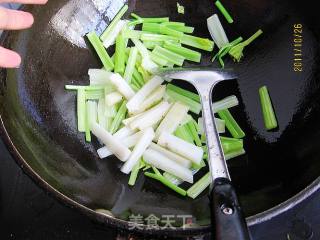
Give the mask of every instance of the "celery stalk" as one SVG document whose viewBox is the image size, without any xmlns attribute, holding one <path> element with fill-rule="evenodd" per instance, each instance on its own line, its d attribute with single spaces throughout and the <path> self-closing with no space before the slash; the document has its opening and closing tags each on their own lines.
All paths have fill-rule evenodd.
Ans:
<svg viewBox="0 0 320 240">
<path fill-rule="evenodd" d="M 115 58 L 114 72 L 117 73 L 118 73 L 123 76 L 125 69 L 125 48 L 126 48 L 125 44 L 125 40 L 122 35 L 123 34 L 119 34 L 116 39 L 116 43 Z"/>
<path fill-rule="evenodd" d="M 236 106 L 239 105 L 239 102 L 236 96 L 232 95 L 232 96 L 227 97 L 219 101 L 213 103 L 213 111 L 216 113 L 222 110 L 228 109 Z"/>
<path fill-rule="evenodd" d="M 106 70 L 111 71 L 114 69 L 114 64 L 107 52 L 99 38 L 95 32 L 90 32 L 92 33 L 88 33 L 87 36 L 90 42 L 94 48 L 100 59 L 102 63 Z"/>
<path fill-rule="evenodd" d="M 104 89 L 100 90 L 96 90 L 86 91 L 86 99 L 89 100 L 97 100 L 103 97 L 104 95 Z"/>
<path fill-rule="evenodd" d="M 169 18 L 168 17 L 148 18 L 143 18 L 134 13 L 133 13 L 130 15 L 136 19 L 141 21 L 141 23 L 158 23 L 169 22 Z"/>
<path fill-rule="evenodd" d="M 214 42 L 208 39 L 204 38 L 197 37 L 185 34 L 180 40 L 182 44 L 186 45 L 200 49 L 211 52 L 213 50 L 214 46 Z"/>
<path fill-rule="evenodd" d="M 77 94 L 77 112 L 78 130 L 80 132 L 85 132 L 86 130 L 86 94 L 84 89 L 78 89 Z"/>
<path fill-rule="evenodd" d="M 261 105 L 264 121 L 265 126 L 267 130 L 271 130 L 277 128 L 278 126 L 277 120 L 275 114 L 269 94 L 268 90 L 266 86 L 264 86 L 259 89 L 259 92 Z"/>
<path fill-rule="evenodd" d="M 227 160 L 231 160 L 229 159 L 235 158 L 239 156 L 244 155 L 246 153 L 244 149 L 243 149 L 236 151 L 228 153 L 229 154 L 225 154 L 225 159 Z"/>
<path fill-rule="evenodd" d="M 198 147 L 201 147 L 202 145 L 201 141 L 196 128 L 195 125 L 196 124 L 192 121 L 191 120 L 188 124 L 187 122 L 187 127 L 189 130 L 189 131 L 192 135 L 194 141 Z"/>
<path fill-rule="evenodd" d="M 179 87 L 174 85 L 170 83 L 170 84 L 167 85 L 167 89 L 170 90 L 171 90 L 177 93 L 193 100 L 199 103 L 201 102 L 200 100 L 200 96 L 197 94 L 192 92 Z"/>
<path fill-rule="evenodd" d="M 210 172 L 205 175 L 191 187 L 187 190 L 187 195 L 190 197 L 194 199 L 200 195 L 211 183 L 211 174 Z"/>
<path fill-rule="evenodd" d="M 172 41 L 179 42 L 179 38 L 172 36 L 158 34 L 148 33 L 142 33 L 141 36 L 141 40 L 144 41 L 156 41 L 160 42 L 167 41 Z M 183 38 L 182 36 L 181 38 Z"/>
<path fill-rule="evenodd" d="M 193 142 L 193 136 L 189 133 L 189 129 L 185 126 L 187 125 L 183 125 L 183 126 L 178 127 L 174 133 L 175 136 L 189 143 L 193 144 L 194 140 Z"/>
<path fill-rule="evenodd" d="M 229 111 L 229 110 L 226 109 L 226 110 L 219 111 L 218 114 L 221 119 L 225 121 L 226 126 L 229 131 L 234 138 L 241 138 L 245 137 L 245 134 L 241 128 L 233 117 Z"/>
<path fill-rule="evenodd" d="M 167 22 L 165 23 L 161 23 L 161 25 L 162 25 L 175 30 L 178 31 L 185 33 L 189 33 L 190 34 L 194 32 L 194 28 L 193 27 L 185 26 L 185 24 L 181 22 Z"/>
<path fill-rule="evenodd" d="M 127 111 L 126 104 L 128 103 L 125 101 L 123 101 L 113 121 L 111 125 L 110 130 L 111 134 L 115 133 L 119 128 L 121 124 L 123 119 L 125 119 L 125 118 Z"/>
<path fill-rule="evenodd" d="M 125 70 L 124 77 L 125 80 L 130 83 L 133 75 L 137 58 L 138 54 L 138 49 L 136 47 L 132 47 L 130 51 L 129 57 L 127 61 L 127 65 Z"/>
<path fill-rule="evenodd" d="M 166 94 L 169 96 L 170 100 L 177 101 L 178 101 L 188 106 L 189 106 L 191 112 L 196 113 L 194 114 L 199 114 L 202 108 L 201 104 L 191 99 L 176 92 L 169 89 L 168 88 Z"/>
<path fill-rule="evenodd" d="M 185 57 L 185 59 L 195 62 L 198 62 L 198 64 L 201 60 L 201 53 L 198 52 L 181 46 L 177 46 L 176 44 L 172 44 L 171 42 L 165 42 L 163 47 L 166 49 L 171 51 L 184 57 Z"/>
<path fill-rule="evenodd" d="M 233 23 L 233 20 L 230 14 L 229 13 L 219 0 L 217 0 L 215 3 L 215 4 L 220 11 L 223 15 L 229 24 Z"/>
<path fill-rule="evenodd" d="M 144 23 L 142 27 L 142 30 L 148 32 L 160 34 L 162 34 L 175 37 L 179 37 L 179 38 L 183 36 L 183 33 L 167 27 L 165 25 L 154 23 Z"/>
<path fill-rule="evenodd" d="M 159 46 L 156 46 L 152 52 L 157 55 L 162 57 L 163 58 L 167 60 L 167 61 L 179 66 L 182 66 L 184 62 L 185 58 L 182 56 L 178 54 L 168 50 Z"/>
</svg>

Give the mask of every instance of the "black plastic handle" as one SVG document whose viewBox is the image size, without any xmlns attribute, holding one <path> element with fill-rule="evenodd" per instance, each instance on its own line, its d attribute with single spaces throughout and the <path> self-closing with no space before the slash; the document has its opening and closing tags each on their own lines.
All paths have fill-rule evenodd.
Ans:
<svg viewBox="0 0 320 240">
<path fill-rule="evenodd" d="M 250 237 L 246 222 L 241 210 L 235 190 L 230 181 L 230 180 L 223 178 L 219 178 L 214 181 L 213 186 L 210 197 L 211 205 L 211 214 L 212 218 L 213 236 L 215 240 L 250 240 Z"/>
</svg>

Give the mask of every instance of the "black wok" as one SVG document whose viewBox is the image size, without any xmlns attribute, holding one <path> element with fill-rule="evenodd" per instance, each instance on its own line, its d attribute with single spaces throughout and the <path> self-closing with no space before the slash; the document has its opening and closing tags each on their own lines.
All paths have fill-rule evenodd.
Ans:
<svg viewBox="0 0 320 240">
<path fill-rule="evenodd" d="M 64 90 L 64 84 L 88 84 L 87 69 L 101 66 L 91 49 L 86 48 L 83 36 L 92 29 L 101 33 L 121 4 L 122 0 L 53 0 L 43 7 L 25 7 L 35 15 L 36 22 L 31 30 L 20 32 L 6 32 L 2 38 L 1 43 L 19 52 L 24 60 L 19 69 L 9 70 L 2 69 L 0 75 L 0 132 L 10 151 L 20 166 L 41 186 L 64 203 L 79 210 L 98 222 L 123 229 L 129 229 L 128 217 L 133 214 L 150 215 L 193 215 L 197 224 L 185 230 L 177 223 L 177 229 L 149 229 L 145 226 L 136 230 L 146 233 L 165 234 L 177 236 L 209 232 L 210 216 L 207 193 L 195 200 L 181 198 L 158 183 L 140 176 L 135 187 L 128 187 L 127 178 L 119 170 L 120 163 L 114 158 L 100 160 L 95 151 L 99 145 L 96 140 L 91 144 L 86 144 L 83 135 L 77 132 L 75 94 Z M 223 1 L 234 17 L 235 23 L 230 25 L 222 21 L 231 40 L 241 35 L 244 39 L 262 27 L 265 35 L 246 49 L 244 59 L 239 65 L 227 60 L 226 67 L 233 67 L 239 76 L 238 82 L 221 83 L 214 91 L 214 98 L 218 99 L 231 94 L 237 95 L 241 101 L 240 107 L 232 111 L 247 134 L 245 142 L 247 155 L 229 161 L 229 168 L 249 225 L 253 225 L 268 220 L 300 202 L 320 187 L 320 158 L 317 153 L 320 148 L 320 100 L 319 23 L 315 5 L 293 1 L 246 0 L 242 1 Z M 177 15 L 175 0 L 134 0 L 129 2 L 129 12 L 133 11 L 143 16 L 169 16 L 172 20 L 185 22 L 196 29 L 196 35 L 207 37 L 206 18 L 217 12 L 212 0 L 184 0 L 178 1 L 186 7 L 186 15 Z M 273 132 L 267 132 L 264 127 L 258 96 L 258 87 L 268 85 L 279 123 L 279 128 Z M 294 23 L 303 25 L 303 72 L 294 72 L 294 38 Z M 96 208 L 112 211 L 113 217 L 97 213 Z M 211 56 L 205 52 L 203 64 L 208 64 Z"/>
</svg>

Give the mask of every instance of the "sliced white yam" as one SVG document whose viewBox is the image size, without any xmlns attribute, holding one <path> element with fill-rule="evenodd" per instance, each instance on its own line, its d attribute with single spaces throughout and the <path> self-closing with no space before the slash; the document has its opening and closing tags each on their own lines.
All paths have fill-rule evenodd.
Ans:
<svg viewBox="0 0 320 240">
<path fill-rule="evenodd" d="M 142 62 L 141 66 L 146 70 L 151 73 L 155 73 L 158 68 L 158 65 L 152 61 L 148 51 L 146 47 L 142 44 L 142 42 L 137 39 L 131 39 L 132 41 L 138 49 L 142 57 Z"/>
<path fill-rule="evenodd" d="M 110 107 L 106 106 L 105 113 L 106 117 L 112 118 L 116 116 L 117 112 L 116 106 L 114 105 Z"/>
<path fill-rule="evenodd" d="M 158 144 L 188 159 L 198 165 L 200 165 L 201 161 L 203 157 L 203 149 L 200 147 L 194 145 L 170 134 L 166 132 L 163 132 L 160 136 L 158 142 Z"/>
<path fill-rule="evenodd" d="M 121 171 L 126 174 L 128 174 L 132 171 L 133 167 L 137 164 L 140 159 L 145 151 L 149 146 L 152 142 L 153 139 L 155 135 L 154 130 L 151 128 L 146 128 L 142 133 L 141 137 L 140 137 L 138 142 L 135 146 L 130 157 L 126 163 L 122 166 Z"/>
<path fill-rule="evenodd" d="M 157 123 L 161 121 L 161 120 L 166 114 L 170 107 L 170 104 L 167 102 L 162 102 L 160 103 L 151 109 L 147 112 L 143 114 L 129 124 L 129 127 L 133 129 L 136 129 L 143 130 L 149 127 L 151 127 Z"/>
<path fill-rule="evenodd" d="M 92 123 L 97 123 L 98 117 L 98 111 L 97 102 L 95 101 L 87 101 L 87 112 L 88 126 L 91 126 Z"/>
<path fill-rule="evenodd" d="M 110 33 L 108 34 L 108 38 L 102 42 L 105 48 L 109 48 L 111 46 L 115 44 L 116 37 L 117 37 L 122 30 L 126 25 L 129 22 L 126 20 L 119 20 L 119 21 L 114 27 Z"/>
<path fill-rule="evenodd" d="M 141 113 L 131 117 L 123 120 L 122 123 L 126 126 L 127 126 L 135 120 L 137 119 L 144 114 L 147 113 L 146 111 L 145 113 Z"/>
<path fill-rule="evenodd" d="M 136 133 L 137 131 L 131 129 L 131 128 L 124 126 L 126 127 L 123 127 L 120 129 L 115 133 L 114 134 L 113 136 L 119 139 L 123 139 L 132 135 Z"/>
<path fill-rule="evenodd" d="M 106 94 L 105 99 L 106 105 L 109 106 L 109 107 L 114 105 L 120 102 L 123 98 L 123 97 L 120 93 L 116 92 L 111 92 L 113 93 Z"/>
<path fill-rule="evenodd" d="M 149 148 L 158 152 L 162 154 L 171 160 L 175 161 L 175 162 L 184 167 L 189 168 L 190 168 L 191 164 L 191 161 L 185 158 L 162 147 L 154 143 L 151 143 Z"/>
<path fill-rule="evenodd" d="M 157 168 L 167 172 L 181 179 L 186 182 L 193 183 L 193 176 L 191 170 L 188 169 L 171 160 L 162 154 L 156 151 L 151 149 L 148 149 L 144 152 L 143 157 L 144 161 L 149 164 Z"/>
<path fill-rule="evenodd" d="M 118 91 L 119 92 L 127 99 L 129 100 L 131 98 L 135 95 L 135 92 L 133 90 L 126 81 L 122 78 L 120 74 L 116 73 L 118 74 L 112 74 L 110 78 L 111 83 L 115 86 Z"/>
<path fill-rule="evenodd" d="M 162 100 L 165 94 L 166 90 L 166 86 L 162 85 L 161 85 L 152 93 L 147 97 L 139 107 L 139 111 L 138 109 L 137 112 L 140 113 L 148 109 L 153 106 L 157 103 Z"/>
<path fill-rule="evenodd" d="M 193 119 L 191 115 L 187 114 L 184 118 L 179 125 L 180 126 L 182 126 L 186 124 L 192 120 Z"/>
<path fill-rule="evenodd" d="M 162 132 L 172 133 L 177 129 L 179 125 L 184 119 L 187 115 L 189 110 L 189 107 L 181 103 L 177 102 L 170 108 L 170 109 L 166 116 L 165 117 L 161 122 L 159 126 L 156 131 L 156 138 L 155 138 L 157 141 Z"/>
<path fill-rule="evenodd" d="M 88 72 L 90 83 L 90 85 L 111 85 L 110 78 L 113 73 L 102 69 L 89 69 Z"/>
<path fill-rule="evenodd" d="M 133 96 L 128 102 L 126 106 L 130 114 L 134 114 L 137 113 L 141 105 L 147 97 L 149 95 L 158 87 L 165 81 L 160 77 L 158 76 L 155 76 L 150 80 Z"/>
<path fill-rule="evenodd" d="M 99 158 L 104 159 L 102 158 L 106 158 L 112 155 L 112 154 L 111 150 L 110 152 L 108 148 L 104 146 L 104 147 L 101 148 L 97 150 L 97 155 L 98 153 Z"/>
<path fill-rule="evenodd" d="M 119 160 L 124 161 L 128 160 L 131 154 L 131 151 L 118 139 L 114 137 L 102 127 L 98 124 L 96 123 L 92 123 L 91 126 L 91 130 L 94 135 L 105 144 L 105 145 Z"/>
<path fill-rule="evenodd" d="M 98 105 L 98 121 L 99 125 L 100 125 L 104 128 L 106 129 L 106 121 L 107 121 L 105 113 L 105 101 L 102 97 L 100 100 L 99 98 Z"/>
<path fill-rule="evenodd" d="M 207 19 L 207 23 L 208 29 L 212 38 L 219 48 L 221 48 L 224 46 L 229 43 L 229 41 L 227 37 L 224 29 L 221 23 L 217 14 L 215 14 L 213 15 Z"/>
</svg>

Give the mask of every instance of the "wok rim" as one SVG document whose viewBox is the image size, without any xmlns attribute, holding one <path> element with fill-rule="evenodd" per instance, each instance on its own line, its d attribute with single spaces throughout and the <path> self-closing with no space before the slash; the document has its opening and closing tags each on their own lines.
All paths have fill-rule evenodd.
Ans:
<svg viewBox="0 0 320 240">
<path fill-rule="evenodd" d="M 101 214 L 73 200 L 53 187 L 47 182 L 36 172 L 32 168 L 19 152 L 10 137 L 5 127 L 1 114 L 0 115 L 0 135 L 10 154 L 22 170 L 39 186 L 48 193 L 65 205 L 72 208 L 75 208 L 85 215 L 98 222 L 114 228 L 120 228 L 124 230 L 130 230 L 129 221 L 124 220 Z M 249 227 L 268 221 L 292 208 L 308 198 L 320 188 L 320 177 L 319 177 L 301 191 L 285 201 L 269 209 L 246 218 Z M 147 234 L 180 234 L 184 236 L 187 235 L 197 235 L 210 232 L 210 226 L 205 226 L 182 229 L 184 228 L 168 229 L 148 229 L 147 225 L 143 225 L 141 229 L 136 229 L 131 231 Z"/>
</svg>

